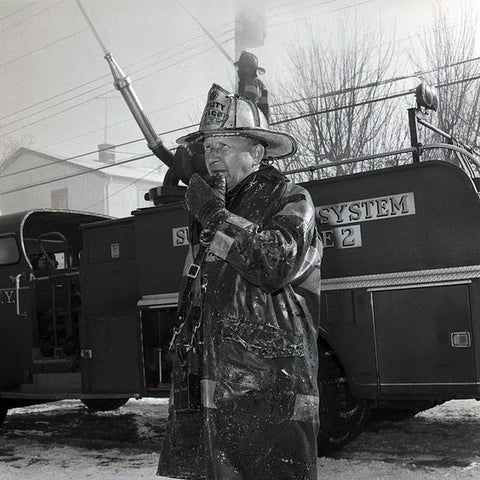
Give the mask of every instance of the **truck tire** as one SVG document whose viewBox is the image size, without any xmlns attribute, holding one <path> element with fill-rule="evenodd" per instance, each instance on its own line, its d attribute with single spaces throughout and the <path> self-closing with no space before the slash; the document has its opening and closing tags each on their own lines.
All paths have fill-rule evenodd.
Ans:
<svg viewBox="0 0 480 480">
<path fill-rule="evenodd" d="M 350 391 L 345 373 L 335 354 L 323 345 L 319 343 L 319 362 L 318 381 L 320 404 L 319 408 L 320 422 L 320 428 L 318 438 L 318 455 L 322 456 L 341 447 L 354 439 L 360 434 L 368 419 L 369 411 L 368 406 L 365 401 L 355 399 Z"/>
<path fill-rule="evenodd" d="M 108 398 L 106 399 L 81 399 L 82 403 L 87 407 L 90 412 L 108 411 L 115 410 L 126 404 L 129 398 Z"/>
</svg>

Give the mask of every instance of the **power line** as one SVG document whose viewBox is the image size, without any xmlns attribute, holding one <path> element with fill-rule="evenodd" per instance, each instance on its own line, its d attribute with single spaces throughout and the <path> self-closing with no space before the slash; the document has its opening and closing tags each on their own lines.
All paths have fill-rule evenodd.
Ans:
<svg viewBox="0 0 480 480">
<path fill-rule="evenodd" d="M 89 98 L 85 100 L 72 106 L 66 108 L 47 116 L 29 123 L 20 127 L 18 127 L 4 134 L 0 135 L 0 138 L 3 138 L 12 134 L 18 131 L 36 124 L 54 117 L 85 104 L 95 99 L 96 98 Z M 98 94 L 102 96 L 115 91 L 115 89 L 111 89 Z M 30 117 L 25 117 L 22 119 L 30 118 Z"/>
<path fill-rule="evenodd" d="M 110 74 L 106 74 L 67 90 L 25 107 L 9 114 L 0 117 L 0 121 L 16 115 L 20 113 L 67 94 L 91 84 L 103 79 L 110 78 Z M 157 56 L 180 47 L 197 39 L 203 37 L 203 33 L 168 48 L 151 55 L 131 64 L 126 67 L 128 69 Z M 32 116 L 71 100 L 90 92 L 110 84 L 110 82 L 96 87 L 97 88 L 82 93 L 58 103 L 53 106 L 46 107 L 29 115 Z M 189 48 L 183 52 L 177 53 L 174 56 L 185 52 L 208 43 L 208 41 L 204 41 Z M 218 34 L 219 38 L 229 33 L 233 32 L 233 29 L 229 29 Z M 228 24 L 228 22 L 214 29 L 215 30 L 222 28 Z M 16 120 L 8 125 L 29 117 L 28 116 Z M 151 64 L 138 70 L 141 71 L 151 66 Z M 166 61 L 165 57 L 162 61 Z M 135 74 L 137 70 L 132 73 Z"/>
<path fill-rule="evenodd" d="M 63 37 L 59 39 L 27 53 L 6 62 L 2 64 L 0 64 L 0 68 L 2 68 L 15 62 L 19 60 L 27 57 L 44 49 L 52 46 L 59 43 L 64 40 L 77 35 L 86 31 L 86 29 L 82 29 Z"/>
<path fill-rule="evenodd" d="M 354 107 L 361 106 L 407 95 L 413 93 L 412 90 L 409 90 L 388 96 L 378 98 L 343 106 L 326 109 L 280 120 L 272 123 L 272 125 L 277 125 L 279 124 L 297 120 L 311 116 L 332 112 Z M 480 78 L 480 75 L 463 79 L 436 86 L 439 88 L 468 81 L 472 81 Z M 60 160 L 54 163 L 63 162 L 100 152 L 107 149 L 99 149 L 72 157 Z M 165 135 L 197 126 L 199 124 L 193 124 L 191 125 L 160 133 L 159 135 Z M 38 166 L 4 175 L 0 175 L 1 178 L 37 169 L 38 168 L 42 168 L 45 166 Z M 116 145 L 112 147 L 119 147 L 145 140 L 142 138 Z M 308 100 L 309 98 L 305 98 L 301 100 Z M 310 97 L 311 99 L 317 97 Z"/>
<path fill-rule="evenodd" d="M 359 89 L 367 88 L 380 85 L 394 82 L 410 78 L 417 76 L 424 75 L 428 74 L 443 68 L 447 68 L 474 61 L 480 60 L 480 56 L 475 58 L 461 61 L 449 65 L 445 65 L 429 71 L 419 72 L 415 72 L 411 74 L 393 78 L 378 82 L 374 82 L 358 87 L 352 87 L 323 94 L 319 95 L 315 97 L 308 97 L 308 99 L 317 98 L 324 98 L 335 95 L 352 91 Z M 3 128 L 10 125 L 29 118 L 43 111 L 53 108 L 66 102 L 95 91 L 99 88 L 102 88 L 99 86 L 82 93 L 76 96 L 66 100 L 50 106 L 26 116 L 4 125 L 1 127 Z M 274 105 L 271 106 L 273 107 L 281 106 L 306 100 L 306 98 L 302 98 Z M 54 116 L 86 103 L 87 102 L 83 102 L 76 105 L 60 111 L 54 114 Z M 51 117 L 49 116 L 24 126 L 18 128 L 25 128 L 39 122 Z M 158 70 L 138 79 L 136 80 L 141 80 L 154 73 L 158 72 Z M 101 93 L 103 94 L 114 92 L 113 88 L 107 92 Z M 13 133 L 19 129 L 17 129 L 5 134 L 6 135 Z M 168 66 L 168 68 L 175 65 L 175 63 Z M 103 76 L 99 78 L 109 77 L 108 75 Z M 145 69 L 145 68 L 136 71 L 138 72 Z M 82 32 L 82 30 L 72 35 Z M 190 50 L 196 47 L 192 47 L 188 49 Z M 150 64 L 147 68 L 151 68 Z M 208 43 L 208 41 L 203 43 L 201 44 Z M 110 84 L 105 84 L 106 85 L 101 85 L 106 86 Z M 230 39 L 226 40 L 230 42 Z M 196 46 L 200 46 L 200 44 Z M 157 54 L 153 55 L 156 56 Z"/>
<path fill-rule="evenodd" d="M 81 93 L 70 98 L 49 106 L 8 123 L 3 125 L 2 128 L 19 122 L 32 117 L 42 112 L 63 104 L 67 102 L 88 94 L 97 90 L 100 88 L 109 86 L 111 85 L 111 81 L 108 82 Z M 163 59 L 157 63 L 162 63 L 171 58 L 178 57 L 179 54 L 187 53 L 195 48 L 202 46 L 210 42 L 205 41 L 201 43 L 188 48 L 182 52 L 174 54 Z M 152 67 L 152 65 L 156 65 L 155 63 L 134 71 L 131 75 L 134 75 L 142 71 Z M 110 77 L 108 74 L 98 78 L 98 79 Z M 101 95 L 115 91 L 112 89 L 107 92 L 102 93 Z M 1 120 L 15 114 L 11 114 L 1 118 L 0 119 Z M 85 86 L 90 83 L 94 83 L 91 81 L 81 86 Z M 197 54 L 202 54 L 205 50 L 203 50 Z M 49 100 L 55 98 L 51 96 Z M 232 39 L 228 39 L 225 41 L 229 41 Z M 163 70 L 157 70 L 157 72 Z M 153 72 L 148 75 L 150 75 L 155 72 Z M 185 59 L 180 60 L 184 61 Z M 146 77 L 144 76 L 142 79 Z"/>
<path fill-rule="evenodd" d="M 359 2 L 342 7 L 312 15 L 308 15 L 308 19 L 315 18 L 321 15 L 325 15 L 352 8 L 362 5 L 378 1 L 379 0 L 366 0 Z M 301 20 L 305 20 L 306 16 L 302 16 L 294 19 L 279 23 L 273 23 L 267 26 L 272 27 L 272 28 L 296 22 Z M 281 16 L 286 16 L 285 14 Z"/>
<path fill-rule="evenodd" d="M 320 7 L 324 5 L 339 1 L 337 0 L 326 0 L 322 2 L 315 2 L 308 4 L 301 4 L 302 11 L 312 7 Z M 278 18 L 285 17 L 289 15 L 294 14 L 298 12 L 299 8 L 294 8 L 289 10 L 289 11 L 277 13 L 276 15 L 272 15 L 270 18 L 274 20 Z M 276 8 L 277 11 L 282 8 L 289 7 L 287 6 L 295 5 L 299 7 L 299 2 L 291 2 L 282 5 Z"/>
<path fill-rule="evenodd" d="M 50 148 L 66 142 L 80 138 L 97 132 L 105 128 L 101 127 L 75 136 L 64 139 L 58 142 L 40 147 L 38 148 L 43 149 Z M 153 115 L 159 112 L 175 106 L 181 105 L 181 104 L 200 99 L 205 96 L 203 94 L 188 98 L 184 100 L 165 106 L 155 110 L 149 111 L 149 115 Z M 134 117 L 129 117 L 128 119 L 106 125 L 108 129 L 116 126 L 134 121 Z M 137 142 L 146 140 L 143 137 L 135 141 Z"/>
<path fill-rule="evenodd" d="M 407 95 L 413 93 L 410 89 L 406 91 L 386 96 L 380 98 L 367 100 L 362 102 L 357 102 L 353 104 L 347 105 L 311 112 L 293 117 L 288 118 L 276 121 L 271 123 L 271 125 L 276 125 L 314 116 L 326 113 L 329 113 L 349 108 L 356 107 L 391 99 Z"/>
<path fill-rule="evenodd" d="M 1 18 L 0 17 L 0 22 L 14 15 L 19 12 L 31 7 L 33 5 L 36 3 L 38 3 L 38 0 L 36 0 L 29 4 L 20 8 L 5 16 Z"/>
<path fill-rule="evenodd" d="M 60 1 L 36 13 L 9 27 L 1 31 L 0 30 L 0 34 L 2 34 L 20 25 L 37 16 L 65 2 L 67 0 L 60 0 Z"/>
<path fill-rule="evenodd" d="M 28 110 L 34 107 L 42 104 L 66 94 L 95 82 L 104 78 L 110 77 L 109 73 L 89 81 L 58 94 L 57 94 L 46 99 L 40 101 L 18 110 L 15 112 L 6 115 L 0 118 L 0 122 L 1 121 L 12 116 L 14 116 L 26 110 Z M 46 107 L 46 108 L 38 111 L 31 114 L 32 115 L 42 112 L 51 107 Z M 60 104 L 65 102 L 71 100 L 70 98 L 59 103 Z M 72 99 L 77 98 L 76 96 Z M 95 88 L 100 88 L 99 86 Z"/>
<path fill-rule="evenodd" d="M 440 85 L 437 85 L 436 88 L 442 88 L 453 85 L 466 82 L 467 81 L 471 81 L 475 80 L 480 79 L 480 75 L 475 75 L 477 76 L 466 78 L 468 79 L 461 79 L 444 83 Z"/>
<path fill-rule="evenodd" d="M 87 174 L 93 173 L 120 165 L 136 161 L 154 156 L 154 154 L 152 153 L 147 154 L 132 158 L 112 164 L 103 165 L 103 166 L 85 171 L 67 175 L 23 186 L 10 190 L 0 192 L 0 196 L 25 190 L 68 179 Z"/>
<path fill-rule="evenodd" d="M 196 17 L 196 16 L 191 13 L 191 11 L 186 8 L 179 0 L 173 0 L 176 4 L 184 10 L 202 30 L 221 52 L 225 56 L 229 62 L 233 64 L 235 62 L 228 53 L 216 40 L 209 31 Z"/>
<path fill-rule="evenodd" d="M 154 70 L 154 71 L 142 77 L 138 77 L 135 81 L 139 81 L 155 73 L 157 73 L 165 70 L 171 67 L 190 59 L 215 49 L 217 47 L 213 46 L 199 52 L 179 60 L 164 67 L 158 70 Z M 230 42 L 234 40 L 234 37 L 230 37 L 222 42 L 222 44 L 225 44 Z"/>
<path fill-rule="evenodd" d="M 419 77 L 444 69 L 455 67 L 464 64 L 480 60 L 480 57 L 473 57 L 475 58 L 467 59 L 437 67 L 433 69 L 425 71 L 419 71 L 387 79 L 369 83 L 359 86 L 340 89 L 313 96 L 300 98 L 272 105 L 273 108 L 309 100 L 316 99 L 325 98 L 366 88 L 369 88 L 412 78 Z"/>
<path fill-rule="evenodd" d="M 57 112 L 51 114 L 45 117 L 38 119 L 27 124 L 16 128 L 10 131 L 0 135 L 0 138 L 3 138 L 14 133 L 18 131 L 54 117 L 85 104 L 94 99 L 92 97 L 81 102 L 69 107 L 63 109 Z M 172 67 L 189 59 L 197 56 L 207 52 L 215 48 L 216 47 L 210 47 L 199 52 L 181 59 L 166 66 L 160 69 L 151 72 L 147 74 L 134 80 L 138 82 L 156 73 L 163 71 Z M 110 93 L 115 92 L 115 89 L 110 89 L 97 94 L 100 95 L 106 95 Z M 29 118 L 36 114 L 32 114 L 25 117 L 24 116 L 22 120 Z M 224 43 L 231 41 L 231 39 L 227 39 Z"/>
<path fill-rule="evenodd" d="M 413 93 L 412 89 L 407 91 L 399 92 L 391 95 L 356 103 L 308 113 L 294 117 L 288 118 L 274 122 L 270 125 L 277 125 L 317 115 L 338 111 L 349 108 L 367 105 L 408 95 Z M 153 156 L 153 154 L 147 154 L 143 155 L 112 164 L 106 165 L 99 168 L 60 177 L 24 186 L 8 191 L 0 192 L 0 195 L 3 195 L 51 183 L 102 170 L 107 168 L 111 168 L 116 165 L 121 165 Z M 435 87 L 441 88 L 455 84 L 480 79 L 480 75 L 475 76 L 438 85 Z M 177 131 L 189 128 L 197 125 L 191 125 L 187 127 L 182 127 L 175 130 Z M 32 169 L 38 168 L 40 167 L 32 167 Z M 59 161 L 66 161 L 67 159 Z"/>
<path fill-rule="evenodd" d="M 408 95 L 414 93 L 414 90 L 410 89 L 405 91 L 393 94 L 378 98 L 355 103 L 312 112 L 272 122 L 271 125 L 277 125 L 310 117 L 326 113 L 329 113 L 342 110 L 379 102 Z M 436 85 L 436 88 L 443 88 L 448 86 L 475 80 L 480 79 L 480 74 L 475 76 Z"/>
<path fill-rule="evenodd" d="M 353 87 L 349 87 L 342 89 L 332 91 L 321 94 L 308 97 L 304 97 L 272 105 L 273 108 L 288 105 L 293 103 L 297 103 L 314 99 L 327 98 L 333 96 L 339 95 L 344 93 L 348 93 L 362 89 L 369 88 L 395 82 L 417 76 L 414 74 L 407 75 L 396 77 L 389 79 L 373 82 L 368 83 L 360 86 Z"/>
<path fill-rule="evenodd" d="M 139 178 L 127 185 L 121 188 L 115 192 L 105 197 L 86 208 L 82 208 L 82 210 L 88 211 L 97 205 L 109 199 L 134 185 L 140 181 L 143 180 L 157 170 L 157 168 L 155 168 L 143 176 Z"/>
<path fill-rule="evenodd" d="M 3 125 L 1 128 L 4 128 L 35 116 L 43 112 L 70 101 L 98 90 L 99 89 L 111 85 L 111 82 L 106 83 L 88 90 L 68 99 L 61 101 L 20 118 L 12 121 Z M 52 117 L 65 112 L 89 102 L 92 98 L 86 100 L 42 118 L 34 121 L 26 125 L 21 126 L 7 133 L 0 135 L 0 139 L 17 131 L 48 119 Z M 189 59 L 213 49 L 213 47 L 210 47 L 194 54 L 183 58 L 160 69 L 155 70 L 141 77 L 134 79 L 138 81 L 142 80 L 156 73 L 163 71 Z M 180 53 L 181 55 L 210 42 L 208 40 L 199 44 L 192 46 Z M 176 53 L 157 63 L 162 63 L 169 59 L 178 57 L 179 53 Z M 152 67 L 153 64 L 135 71 L 132 75 L 134 75 L 142 71 Z M 101 92 L 99 95 L 105 95 L 113 92 L 116 90 L 111 88 L 109 90 Z M 222 43 L 226 43 L 232 40 L 233 36 L 223 41 Z M 108 75 L 103 76 L 108 78 Z M 13 116 L 11 114 L 7 116 Z"/>
<path fill-rule="evenodd" d="M 6 174 L 0 175 L 0 179 L 1 179 L 28 172 L 37 170 L 43 168 L 77 159 L 83 157 L 115 148 L 124 146 L 146 140 L 144 138 L 140 138 L 104 148 L 88 152 L 74 156 L 64 159 L 60 159 L 56 161 L 52 162 L 48 164 L 36 166 L 32 167 Z M 177 132 L 197 126 L 197 124 L 190 125 L 162 132 L 158 135 L 164 135 Z M 122 162 L 118 162 L 117 165 Z"/>
<path fill-rule="evenodd" d="M 68 102 L 76 99 L 93 92 L 96 92 L 99 88 L 104 87 L 111 85 L 110 81 L 109 83 L 103 84 L 101 86 L 95 87 L 73 97 L 59 102 L 32 113 L 8 123 L 3 124 L 1 127 L 2 129 L 6 127 L 28 119 L 43 112 L 64 104 Z M 0 138 L 4 136 L 14 132 L 20 129 L 25 128 L 31 125 L 47 119 L 58 114 L 81 105 L 89 101 L 94 100 L 101 96 L 105 95 L 109 93 L 115 92 L 115 89 L 111 89 L 100 93 L 95 97 L 89 98 L 83 102 L 76 104 L 58 112 L 52 114 L 36 121 L 32 123 L 18 128 L 9 133 L 0 136 Z"/>
</svg>

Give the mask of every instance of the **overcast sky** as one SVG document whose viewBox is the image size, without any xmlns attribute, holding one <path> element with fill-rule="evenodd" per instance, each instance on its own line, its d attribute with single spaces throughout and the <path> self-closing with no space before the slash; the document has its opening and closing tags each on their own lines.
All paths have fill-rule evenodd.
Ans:
<svg viewBox="0 0 480 480">
<path fill-rule="evenodd" d="M 105 137 L 105 106 L 106 102 L 106 141 L 117 144 L 141 138 L 141 134 L 119 94 L 113 87 L 109 70 L 102 51 L 74 0 L 0 0 L 0 142 L 20 141 L 30 148 L 64 158 L 95 150 Z M 81 0 L 105 44 L 132 79 L 134 88 L 155 128 L 160 133 L 198 122 L 209 86 L 214 82 L 234 89 L 235 70 L 225 57 L 188 14 L 173 0 Z M 268 73 L 263 77 L 267 84 L 280 75 L 289 74 L 284 52 L 290 43 L 302 41 L 307 27 L 331 37 L 342 17 L 349 17 L 362 29 L 381 24 L 387 32 L 395 30 L 397 43 L 407 42 L 407 47 L 415 44 L 415 36 L 429 25 L 433 7 L 438 3 L 454 14 L 462 0 L 266 0 L 267 32 L 265 46 L 253 50 Z M 234 56 L 233 28 L 234 0 L 179 0 L 222 44 L 230 55 Z M 120 159 L 149 150 L 143 141 L 118 148 Z M 162 137 L 169 146 L 184 131 Z M 412 73 L 413 67 L 406 62 L 402 73 Z M 477 7 L 480 0 L 473 0 L 472 4 Z"/>
</svg>

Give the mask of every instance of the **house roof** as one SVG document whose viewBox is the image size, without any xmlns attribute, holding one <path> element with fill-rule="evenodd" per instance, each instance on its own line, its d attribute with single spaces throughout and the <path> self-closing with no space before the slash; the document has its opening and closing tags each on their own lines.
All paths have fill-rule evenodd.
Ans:
<svg viewBox="0 0 480 480">
<path fill-rule="evenodd" d="M 86 171 L 92 171 L 96 174 L 104 176 L 117 177 L 135 180 L 143 180 L 146 182 L 151 182 L 157 185 L 163 183 L 163 174 L 158 173 L 158 170 L 153 170 L 149 168 L 139 167 L 124 164 L 120 165 L 112 163 L 108 164 L 91 159 L 81 158 L 72 159 L 55 157 L 35 150 L 24 147 L 20 147 L 11 155 L 4 160 L 0 165 L 0 171 L 4 170 L 16 161 L 20 157 L 25 154 L 29 154 L 35 156 L 40 157 L 52 163 L 66 163 L 75 167 L 80 168 Z"/>
<path fill-rule="evenodd" d="M 158 184 L 163 182 L 163 176 L 165 175 L 158 172 L 159 168 L 155 169 L 141 167 L 137 167 L 130 165 L 120 164 L 120 165 L 112 163 L 112 164 L 101 162 L 91 159 L 74 159 L 70 160 L 67 160 L 67 163 L 76 165 L 93 170 L 97 170 L 98 168 L 103 167 L 101 171 L 106 175 L 114 177 L 119 177 L 131 179 L 142 180 Z"/>
<path fill-rule="evenodd" d="M 62 160 L 57 157 L 54 157 L 50 155 L 34 150 L 25 147 L 21 147 L 16 150 L 9 156 L 5 158 L 3 162 L 0 163 L 0 171 L 4 170 L 20 157 L 25 154 L 32 154 L 47 160 L 51 161 L 52 163 L 57 162 Z"/>
</svg>

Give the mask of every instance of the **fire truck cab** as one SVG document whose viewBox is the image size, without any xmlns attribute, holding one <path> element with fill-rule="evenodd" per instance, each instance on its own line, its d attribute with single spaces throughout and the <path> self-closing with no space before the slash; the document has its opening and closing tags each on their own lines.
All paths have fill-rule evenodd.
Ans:
<svg viewBox="0 0 480 480">
<path fill-rule="evenodd" d="M 81 295 L 80 262 L 83 250 L 80 224 L 102 220 L 101 216 L 76 212 L 65 212 L 49 210 L 33 210 L 0 216 L 0 307 L 2 311 L 0 318 L 0 406 L 6 407 L 33 401 L 61 398 L 81 391 L 81 371 L 78 353 L 80 316 L 82 306 Z"/>
</svg>

